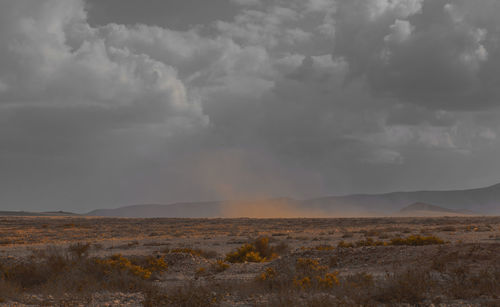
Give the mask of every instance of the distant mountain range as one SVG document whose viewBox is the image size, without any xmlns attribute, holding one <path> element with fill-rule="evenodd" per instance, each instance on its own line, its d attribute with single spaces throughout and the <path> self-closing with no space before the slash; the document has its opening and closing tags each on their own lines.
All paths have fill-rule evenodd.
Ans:
<svg viewBox="0 0 500 307">
<path fill-rule="evenodd" d="M 338 217 L 361 216 L 394 216 L 409 215 L 418 216 L 422 214 L 433 215 L 500 215 L 500 183 L 489 187 L 465 190 L 398 192 L 379 194 L 362 194 L 326 197 L 303 200 L 298 200 L 286 198 L 252 201 L 224 201 L 137 205 L 112 209 L 105 209 L 95 210 L 86 214 L 94 216 L 135 217 L 197 217 L 201 218 L 222 217 Z"/>
<path fill-rule="evenodd" d="M 221 206 L 222 202 L 197 202 L 195 203 L 179 203 L 164 205 L 166 204 L 150 204 L 136 205 L 111 209 L 100 209 L 89 212 L 87 215 L 92 216 L 127 217 L 147 218 L 160 217 L 185 218 L 190 218 L 205 217 L 209 218 L 222 216 Z"/>
<path fill-rule="evenodd" d="M 79 216 L 79 214 L 76 214 L 71 212 L 59 211 L 39 212 L 16 211 L 15 211 L 0 211 L 0 216 Z"/>
<path fill-rule="evenodd" d="M 195 202 L 167 204 L 144 204 L 122 207 L 114 209 L 98 209 L 82 215 L 112 217 L 127 217 L 148 218 L 161 217 L 184 218 L 248 217 L 325 217 L 384 216 L 453 216 L 476 215 L 500 215 L 500 183 L 489 187 L 465 190 L 398 192 L 379 194 L 360 194 L 341 196 L 336 196 L 299 200 L 288 198 L 280 198 L 261 200 L 227 201 Z M 81 216 L 74 213 L 61 211 L 47 212 L 1 211 L 0 216 Z"/>
</svg>

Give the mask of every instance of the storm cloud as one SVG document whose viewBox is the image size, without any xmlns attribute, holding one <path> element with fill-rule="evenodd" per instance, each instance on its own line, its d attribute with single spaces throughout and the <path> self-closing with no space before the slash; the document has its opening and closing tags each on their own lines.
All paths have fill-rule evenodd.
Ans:
<svg viewBox="0 0 500 307">
<path fill-rule="evenodd" d="M 500 182 L 499 154 L 500 112 L 500 2 L 493 0 L 313 0 L 121 1 L 71 0 L 0 0 L 0 202 L 5 210 L 71 210 L 82 212 L 97 208 L 140 203 L 278 197 L 306 197 L 350 193 L 401 190 L 465 188 Z"/>
</svg>

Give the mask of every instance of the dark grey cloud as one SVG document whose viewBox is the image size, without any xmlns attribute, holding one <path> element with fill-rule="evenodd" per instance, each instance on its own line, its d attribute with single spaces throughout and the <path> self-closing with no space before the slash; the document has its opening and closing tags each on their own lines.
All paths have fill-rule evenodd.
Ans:
<svg viewBox="0 0 500 307">
<path fill-rule="evenodd" d="M 133 0 L 90 0 L 86 2 L 86 7 L 89 12 L 89 23 L 93 25 L 105 25 L 111 23 L 125 24 L 129 25 L 138 24 L 142 24 L 167 28 L 186 30 L 197 25 L 203 25 L 220 20 L 230 20 L 237 11 L 237 7 L 231 4 L 231 0 L 212 0 L 208 1 L 190 0 L 178 1 L 148 0 L 144 2 Z"/>
<path fill-rule="evenodd" d="M 498 58 L 498 22 L 494 16 L 498 10 L 498 4 L 490 1 L 480 1 L 475 4 L 483 9 L 474 9 L 465 1 L 424 1 L 403 0 L 390 2 L 342 1 L 337 13 L 339 17 L 337 25 L 338 33 L 336 50 L 348 59 L 353 68 L 353 74 L 365 74 L 374 91 L 382 95 L 396 97 L 402 100 L 432 108 L 461 109 L 472 109 L 492 107 L 498 104 Z"/>
<path fill-rule="evenodd" d="M 0 0 L 0 201 L 5 209 L 62 209 L 79 211 L 137 203 L 277 196 L 309 197 L 321 195 L 398 190 L 459 188 L 484 185 L 500 181 L 496 160 L 500 150 L 499 67 L 499 3 L 494 0 L 467 1 L 463 0 L 352 0 L 262 1 L 258 0 L 166 1 Z"/>
</svg>

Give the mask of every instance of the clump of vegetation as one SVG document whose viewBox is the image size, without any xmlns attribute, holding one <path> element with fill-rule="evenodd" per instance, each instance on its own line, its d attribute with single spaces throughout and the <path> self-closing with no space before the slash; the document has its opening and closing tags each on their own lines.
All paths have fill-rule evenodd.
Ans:
<svg viewBox="0 0 500 307">
<path fill-rule="evenodd" d="M 308 250 L 325 251 L 332 251 L 336 248 L 334 246 L 330 245 L 316 245 L 318 246 L 310 247 L 301 247 L 301 250 Z"/>
<path fill-rule="evenodd" d="M 446 226 L 438 228 L 439 231 L 448 232 L 453 232 L 457 231 L 457 228 L 454 226 L 453 226 L 449 225 L 451 226 Z"/>
<path fill-rule="evenodd" d="M 53 295 L 58 293 L 85 296 L 98 291 L 120 291 L 127 292 L 144 291 L 152 287 L 151 281 L 153 276 L 167 270 L 167 264 L 162 257 L 143 257 L 127 258 L 119 254 L 104 258 L 89 258 L 87 252 L 90 245 L 84 244 L 74 244 L 65 250 L 52 248 L 40 251 L 36 251 L 26 260 L 10 263 L 4 262 L 0 263 L 0 299 L 12 298 L 23 293 L 49 293 Z"/>
<path fill-rule="evenodd" d="M 200 249 L 186 248 L 177 248 L 170 250 L 166 249 L 165 251 L 167 252 L 174 253 L 183 253 L 190 254 L 194 256 L 197 256 L 202 257 L 208 259 L 217 257 L 217 252 L 213 251 L 209 251 Z"/>
<path fill-rule="evenodd" d="M 193 283 L 178 287 L 166 292 L 164 289 L 154 288 L 152 290 L 147 292 L 143 304 L 145 307 L 168 306 L 201 306 L 205 307 L 215 306 L 219 306 L 226 291 L 215 286 L 208 287 L 194 284 Z"/>
<path fill-rule="evenodd" d="M 366 288 L 371 287 L 374 283 L 374 276 L 365 272 L 361 272 L 346 277 L 344 281 L 344 286 L 350 289 L 355 289 Z"/>
<path fill-rule="evenodd" d="M 354 246 L 354 244 L 350 242 L 340 241 L 337 246 L 339 248 L 353 248 Z"/>
<path fill-rule="evenodd" d="M 159 273 L 163 272 L 167 270 L 168 266 L 163 257 L 152 257 L 140 258 L 136 257 L 131 259 L 124 257 L 120 254 L 115 254 L 108 258 L 102 259 L 94 259 L 95 263 L 99 265 L 101 270 L 106 274 L 104 275 L 111 274 L 117 270 L 120 271 L 127 272 L 137 277 L 144 279 L 150 279 L 154 273 Z"/>
<path fill-rule="evenodd" d="M 295 268 L 298 274 L 305 275 L 305 274 L 309 274 L 311 272 L 321 272 L 326 271 L 329 267 L 320 265 L 318 260 L 310 258 L 298 258 L 296 261 Z"/>
<path fill-rule="evenodd" d="M 135 276 L 145 279 L 149 279 L 152 275 L 152 271 L 150 270 L 134 264 L 128 259 L 124 257 L 120 254 L 116 254 L 106 259 L 94 259 L 95 263 L 99 265 L 101 270 L 107 275 L 117 270 L 120 271 L 127 272 Z"/>
<path fill-rule="evenodd" d="M 156 272 L 163 272 L 167 270 L 168 269 L 168 265 L 167 264 L 164 257 L 148 257 L 147 260 L 147 264 L 146 268 L 150 269 L 153 273 Z"/>
<path fill-rule="evenodd" d="M 435 236 L 428 236 L 412 235 L 406 238 L 395 238 L 391 239 L 390 244 L 391 245 L 401 245 L 420 246 L 427 245 L 442 244 L 446 243 L 441 239 Z"/>
<path fill-rule="evenodd" d="M 354 242 L 350 242 L 340 241 L 337 246 L 339 248 L 349 248 L 369 246 L 387 246 L 391 245 L 396 246 L 404 245 L 415 246 L 431 245 L 436 244 L 445 244 L 444 240 L 441 239 L 435 236 L 429 236 L 411 235 L 410 237 L 404 238 L 397 237 L 392 239 L 388 242 L 384 241 L 376 241 L 371 238 L 367 238 L 366 240 L 361 240 Z"/>
<path fill-rule="evenodd" d="M 222 272 L 226 270 L 230 267 L 230 265 L 224 261 L 220 259 L 218 259 L 212 266 L 213 271 L 217 272 L 218 273 Z"/>
<path fill-rule="evenodd" d="M 259 275 L 257 276 L 257 280 L 261 281 L 272 280 L 276 277 L 277 273 L 276 270 L 270 267 L 269 268 L 265 268 L 267 269 Z"/>
<path fill-rule="evenodd" d="M 90 249 L 90 243 L 82 243 L 78 242 L 80 243 L 73 244 L 68 247 L 68 252 L 73 254 L 74 255 L 78 258 L 83 258 L 88 256 L 88 253 Z"/>
<path fill-rule="evenodd" d="M 287 249 L 287 245 L 280 244 L 275 246 L 269 245 L 269 237 L 262 237 L 251 243 L 247 243 L 240 247 L 235 251 L 226 255 L 225 261 L 232 263 L 257 262 L 264 262 L 269 261 L 278 257 L 278 254 L 282 252 Z"/>
<path fill-rule="evenodd" d="M 334 286 L 340 284 L 337 276 L 339 272 L 328 272 L 328 266 L 320 265 L 318 260 L 313 259 L 309 258 L 298 258 L 295 265 L 295 275 L 293 279 L 293 284 L 297 287 L 302 289 L 315 288 L 330 288 Z"/>
<path fill-rule="evenodd" d="M 338 276 L 338 272 L 328 272 L 328 266 L 320 265 L 318 260 L 310 258 L 298 258 L 295 263 L 294 267 L 278 271 L 275 268 L 269 267 L 263 272 L 256 277 L 257 281 L 262 283 L 270 289 L 274 289 L 279 288 L 283 290 L 289 289 L 291 287 L 300 290 L 314 290 L 329 289 L 339 285 L 340 283 Z"/>
<path fill-rule="evenodd" d="M 435 284 L 428 271 L 425 270 L 409 269 L 404 271 L 388 274 L 379 287 L 376 288 L 374 292 L 373 299 L 380 302 L 401 303 L 405 303 L 416 304 L 423 301 L 427 295 L 433 288 Z"/>
<path fill-rule="evenodd" d="M 339 279 L 338 278 L 338 272 L 335 272 L 331 273 L 324 273 L 326 274 L 322 277 L 323 276 L 317 276 L 318 286 L 321 288 L 327 289 L 331 288 L 336 285 L 339 285 L 340 283 Z"/>
<path fill-rule="evenodd" d="M 374 229 L 371 229 L 367 230 L 360 230 L 360 234 L 361 232 L 365 237 L 369 237 L 378 236 L 380 235 L 380 231 Z"/>
<path fill-rule="evenodd" d="M 255 247 L 251 244 L 245 244 L 237 249 L 235 252 L 227 254 L 225 260 L 232 263 L 256 262 L 261 262 L 265 261 L 265 259 L 261 257 L 259 253 L 255 251 Z"/>
<path fill-rule="evenodd" d="M 196 270 L 195 274 L 195 278 L 197 278 L 208 275 L 208 272 L 206 268 L 204 267 L 200 267 Z"/>
<path fill-rule="evenodd" d="M 387 246 L 388 244 L 387 242 L 379 241 L 375 241 L 371 238 L 367 238 L 366 240 L 362 240 L 358 241 L 355 243 L 356 247 L 369 246 Z"/>
</svg>

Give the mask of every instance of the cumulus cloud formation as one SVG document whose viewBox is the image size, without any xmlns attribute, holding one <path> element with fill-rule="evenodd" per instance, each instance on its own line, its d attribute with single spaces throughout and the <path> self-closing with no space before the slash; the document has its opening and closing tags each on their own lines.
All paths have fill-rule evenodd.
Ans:
<svg viewBox="0 0 500 307">
<path fill-rule="evenodd" d="M 391 33 L 387 35 L 384 39 L 386 42 L 401 43 L 409 39 L 411 34 L 414 29 L 414 27 L 406 20 L 401 20 L 397 19 L 394 24 L 390 26 L 391 32 Z"/>
<path fill-rule="evenodd" d="M 238 0 L 213 1 L 206 17 L 200 18 L 180 2 L 156 3 L 150 14 L 141 2 L 127 1 L 127 5 L 141 5 L 141 20 L 117 10 L 102 10 L 112 3 L 93 0 L 0 0 L 0 173 L 0 201 L 14 208 L 66 209 L 80 211 L 143 202 L 165 202 L 228 198 L 234 194 L 239 198 L 288 196 L 297 197 L 424 188 L 455 188 L 490 184 L 500 180 L 495 160 L 499 152 L 500 49 L 498 36 L 500 4 L 493 0 L 337 0 L 282 1 Z M 158 11 L 173 12 L 177 8 L 187 17 L 156 24 Z M 453 173 L 438 170 L 455 169 Z"/>
<path fill-rule="evenodd" d="M 349 11 L 357 2 L 345 4 L 341 9 L 346 11 L 338 25 L 344 35 L 338 49 L 341 53 L 359 66 L 355 73 L 364 74 L 368 77 L 373 89 L 381 94 L 395 96 L 399 99 L 416 104 L 422 104 L 429 108 L 461 109 L 494 104 L 496 86 L 490 87 L 484 78 L 484 73 L 492 68 L 487 63 L 490 48 L 496 49 L 494 36 L 488 38 L 488 30 L 484 28 L 484 22 L 480 23 L 474 13 L 469 11 L 465 5 L 457 1 L 450 3 L 446 1 L 392 1 L 375 1 L 370 3 L 367 16 L 352 16 L 362 20 L 353 24 Z M 492 4 L 488 1 L 483 1 L 479 6 Z"/>
</svg>

